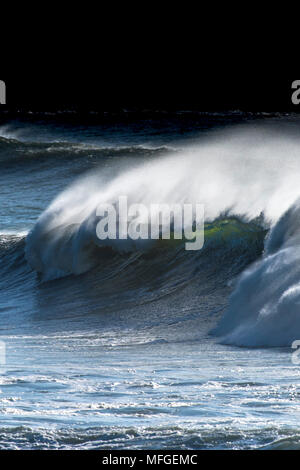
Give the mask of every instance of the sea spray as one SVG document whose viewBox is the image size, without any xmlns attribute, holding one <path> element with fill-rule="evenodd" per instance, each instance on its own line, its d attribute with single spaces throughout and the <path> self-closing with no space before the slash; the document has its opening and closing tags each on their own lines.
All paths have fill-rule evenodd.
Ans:
<svg viewBox="0 0 300 470">
<path fill-rule="evenodd" d="M 153 204 L 204 204 L 206 221 L 213 221 L 223 215 L 238 215 L 240 219 L 248 221 L 258 217 L 263 212 L 266 219 L 273 225 L 299 195 L 300 165 L 298 155 L 300 144 L 298 137 L 282 137 L 268 130 L 237 129 L 205 140 L 200 144 L 172 155 L 157 158 L 138 164 L 129 164 L 127 168 L 117 168 L 108 175 L 101 169 L 95 169 L 68 188 L 54 200 L 50 206 L 41 216 L 27 239 L 26 255 L 30 264 L 34 269 L 52 278 L 56 272 L 60 275 L 79 274 L 92 268 L 96 264 L 95 250 L 103 245 L 96 234 L 96 227 L 99 220 L 95 214 L 100 204 L 116 204 L 120 195 L 128 197 L 128 204 L 142 204 L 147 207 Z M 109 240 L 111 247 L 115 250 L 127 251 L 137 249 L 131 240 Z"/>
</svg>

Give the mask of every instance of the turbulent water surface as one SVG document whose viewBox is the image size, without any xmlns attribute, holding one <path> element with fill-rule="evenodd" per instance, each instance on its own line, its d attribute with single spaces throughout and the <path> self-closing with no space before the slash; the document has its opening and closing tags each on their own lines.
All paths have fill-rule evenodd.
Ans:
<svg viewBox="0 0 300 470">
<path fill-rule="evenodd" d="M 0 339 L 6 343 L 6 365 L 0 368 L 0 448 L 5 449 L 295 449 L 300 448 L 299 367 L 291 361 L 291 344 L 300 337 L 300 119 L 294 116 L 268 115 L 166 113 L 135 120 L 125 115 L 111 116 L 85 124 L 53 115 L 2 121 L 0 128 Z M 205 205 L 205 246 L 200 252 L 187 252 L 183 242 L 161 240 L 142 247 L 129 241 L 114 240 L 104 247 L 96 237 L 96 208 L 101 201 L 115 204 L 119 196 L 127 196 L 130 203 L 200 203 Z"/>
</svg>

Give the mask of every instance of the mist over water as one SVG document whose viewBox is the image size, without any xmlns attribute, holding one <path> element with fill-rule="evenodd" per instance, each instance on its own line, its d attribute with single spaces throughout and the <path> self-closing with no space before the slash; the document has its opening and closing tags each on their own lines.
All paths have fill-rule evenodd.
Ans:
<svg viewBox="0 0 300 470">
<path fill-rule="evenodd" d="M 300 296 L 299 250 L 300 144 L 299 122 L 295 116 L 277 116 L 263 120 L 234 115 L 200 116 L 198 121 L 184 116 L 128 125 L 100 126 L 37 122 L 32 123 L 12 122 L 0 127 L 0 267 L 1 315 L 0 338 L 7 343 L 8 357 L 6 371 L 0 376 L 1 410 L 0 446 L 4 448 L 233 448 L 297 447 L 299 442 L 298 368 L 292 364 L 289 349 L 293 341 L 300 338 L 299 306 Z M 130 240 L 113 240 L 104 245 L 96 236 L 97 208 L 101 203 L 116 204 L 120 196 L 127 196 L 129 204 L 205 204 L 205 246 L 200 252 L 186 252 L 183 241 L 161 240 L 141 247 Z"/>
</svg>

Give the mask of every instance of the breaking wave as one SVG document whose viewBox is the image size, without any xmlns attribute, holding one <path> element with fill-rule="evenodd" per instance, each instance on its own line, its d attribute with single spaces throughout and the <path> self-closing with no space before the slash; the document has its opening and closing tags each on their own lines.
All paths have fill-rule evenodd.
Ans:
<svg viewBox="0 0 300 470">
<path fill-rule="evenodd" d="M 267 239 L 263 257 L 243 273 L 235 288 L 225 315 L 214 332 L 223 342 L 243 346 L 289 346 L 300 334 L 299 306 L 300 300 L 300 279 L 299 262 L 300 258 L 299 203 L 293 203 L 299 196 L 300 165 L 299 156 L 299 139 L 279 136 L 269 131 L 248 130 L 233 134 L 227 134 L 204 142 L 199 146 L 181 152 L 110 172 L 96 170 L 82 178 L 57 197 L 50 206 L 41 216 L 26 240 L 26 257 L 32 268 L 42 274 L 45 281 L 73 274 L 78 275 L 107 264 L 107 258 L 116 261 L 116 257 L 122 257 L 122 275 L 128 275 L 128 266 L 135 266 L 137 257 L 147 257 L 146 252 L 159 253 L 160 273 L 174 268 L 174 261 L 187 268 L 181 271 L 181 277 L 186 279 L 201 268 L 204 272 L 203 259 L 218 268 L 222 255 L 229 272 L 231 267 L 238 264 L 240 268 L 231 273 L 233 278 L 242 269 L 260 257 L 264 249 L 264 240 L 269 229 L 271 233 Z M 128 204 L 141 203 L 147 206 L 154 203 L 169 204 L 201 203 L 205 205 L 206 226 L 204 251 L 197 254 L 187 254 L 182 245 L 173 245 L 160 242 L 145 247 L 128 240 L 111 240 L 108 246 L 99 241 L 96 235 L 96 209 L 100 203 L 116 204 L 120 195 L 128 197 Z M 219 259 L 216 248 L 221 239 L 223 245 Z M 162 255 L 161 249 L 167 246 L 167 255 Z M 128 260 L 124 271 L 124 255 Z M 214 281 L 219 282 L 217 269 Z"/>
<path fill-rule="evenodd" d="M 297 201 L 280 219 L 271 232 L 266 242 L 264 257 L 243 274 L 231 298 L 229 307 L 219 325 L 214 333 L 223 337 L 222 342 L 231 344 L 256 347 L 262 346 L 275 347 L 290 347 L 294 340 L 298 340 L 300 333 L 300 201 Z"/>
</svg>

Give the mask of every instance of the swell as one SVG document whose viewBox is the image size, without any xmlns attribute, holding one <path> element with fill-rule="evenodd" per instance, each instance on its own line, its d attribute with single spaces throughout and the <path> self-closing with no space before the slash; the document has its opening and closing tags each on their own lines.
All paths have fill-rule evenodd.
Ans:
<svg viewBox="0 0 300 470">
<path fill-rule="evenodd" d="M 233 271 L 237 272 L 261 255 L 267 230 L 259 225 L 256 221 L 246 223 L 235 217 L 222 217 L 213 222 L 205 224 L 205 246 L 198 254 L 186 252 L 184 241 L 180 240 L 158 240 L 146 250 L 142 249 L 131 251 L 114 250 L 113 247 L 100 247 L 95 244 L 90 246 L 89 254 L 93 259 L 90 269 L 93 270 L 93 276 L 98 271 L 98 279 L 115 281 L 128 280 L 129 273 L 132 281 L 139 283 L 141 279 L 146 284 L 151 278 L 158 280 L 158 273 L 162 276 L 171 271 L 175 283 L 176 271 L 181 271 L 181 279 L 184 283 L 200 268 L 199 264 L 202 260 L 204 264 L 208 262 L 212 265 L 218 266 L 220 260 L 231 265 Z M 17 270 L 21 270 L 28 267 L 25 255 L 28 242 L 24 234 L 0 234 L 0 271 L 2 275 L 9 274 L 15 274 Z M 59 278 L 59 260 L 55 260 L 56 265 Z M 69 238 L 66 234 L 65 244 L 69 243 Z M 43 239 L 42 244 L 47 243 L 47 239 Z M 49 278 L 41 276 L 42 281 Z"/>
<path fill-rule="evenodd" d="M 2 316 L 1 330 L 32 334 L 43 332 L 80 331 L 108 331 L 101 339 L 105 344 L 125 343 L 144 344 L 155 340 L 167 342 L 186 342 L 204 336 L 213 326 L 227 302 L 228 295 L 232 290 L 232 282 L 249 264 L 261 256 L 266 231 L 255 223 L 245 223 L 236 218 L 226 217 L 206 225 L 206 241 L 204 249 L 196 253 L 186 252 L 183 241 L 160 240 L 148 250 L 137 250 L 129 252 L 116 251 L 111 247 L 93 246 L 93 267 L 86 272 L 78 275 L 73 274 L 57 279 L 58 260 L 56 259 L 55 276 L 49 278 L 49 272 L 36 274 L 25 260 L 25 239 L 6 234 L 0 245 L 0 291 L 5 292 L 0 309 Z M 124 327 L 127 334 L 116 337 L 109 334 L 111 330 L 118 331 Z"/>
<path fill-rule="evenodd" d="M 263 428 L 250 426 L 250 429 L 240 429 L 234 425 L 227 425 L 225 430 L 221 423 L 217 425 L 197 426 L 172 424 L 165 424 L 157 427 L 149 426 L 133 427 L 115 426 L 109 427 L 105 426 L 84 428 L 80 427 L 58 427 L 51 429 L 41 426 L 37 428 L 30 426 L 16 426 L 12 427 L 4 426 L 0 427 L 0 445 L 3 450 L 52 450 L 68 450 L 72 449 L 85 450 L 113 449 L 120 450 L 137 449 L 154 450 L 161 449 L 176 450 L 180 449 L 191 450 L 232 450 L 233 442 L 236 450 L 300 450 L 300 438 L 299 433 L 290 429 L 283 429 L 280 433 L 276 426 L 267 425 Z"/>
<path fill-rule="evenodd" d="M 117 157 L 128 156 L 132 156 L 141 157 L 157 155 L 171 151 L 173 147 L 163 146 L 148 146 L 140 144 L 134 145 L 117 145 L 111 146 L 76 143 L 65 141 L 48 141 L 44 142 L 32 141 L 24 141 L 13 138 L 0 137 L 0 166 L 9 167 L 24 165 L 41 163 L 49 161 L 49 165 L 53 165 L 52 158 L 63 160 L 64 159 L 70 160 L 86 158 L 98 160 Z"/>
<path fill-rule="evenodd" d="M 27 284 L 29 277 L 32 277 L 32 271 L 28 265 L 25 258 L 25 248 L 26 238 L 25 234 L 20 234 L 2 233 L 0 236 L 0 289 L 7 294 L 12 290 L 14 292 L 10 303 L 13 303 L 13 299 L 22 291 L 28 287 Z"/>
<path fill-rule="evenodd" d="M 21 265 L 25 264 L 25 258 L 24 254 L 25 242 L 26 236 L 22 234 L 2 233 L 0 236 L 0 252 L 1 272 L 13 271 Z"/>
<path fill-rule="evenodd" d="M 189 327 L 190 322 L 197 322 L 197 330 L 207 331 L 207 314 L 222 309 L 234 278 L 261 255 L 266 231 L 255 223 L 245 223 L 236 218 L 223 218 L 206 225 L 206 242 L 203 250 L 196 253 L 186 252 L 183 241 L 168 241 L 160 240 L 148 250 L 136 250 L 132 252 L 121 252 L 110 247 L 102 247 L 94 246 L 94 266 L 87 272 L 75 276 L 71 274 L 63 279 L 55 279 L 51 281 L 41 273 L 36 276 L 27 263 L 24 254 L 25 238 L 5 237 L 0 246 L 0 288 L 12 298 L 3 304 L 24 312 L 24 298 L 30 307 L 32 295 L 35 299 L 36 318 L 54 320 L 57 329 L 64 318 L 64 329 L 68 317 L 73 318 L 84 330 L 91 321 L 91 315 L 97 314 L 95 318 L 101 318 L 101 324 L 112 327 L 123 310 L 126 318 L 126 325 L 134 328 L 136 342 L 139 328 L 149 328 L 157 330 L 158 338 L 161 326 L 165 325 L 163 338 L 169 341 L 186 341 L 195 334 L 195 330 Z M 20 318 L 6 318 L 8 324 Z"/>
</svg>

